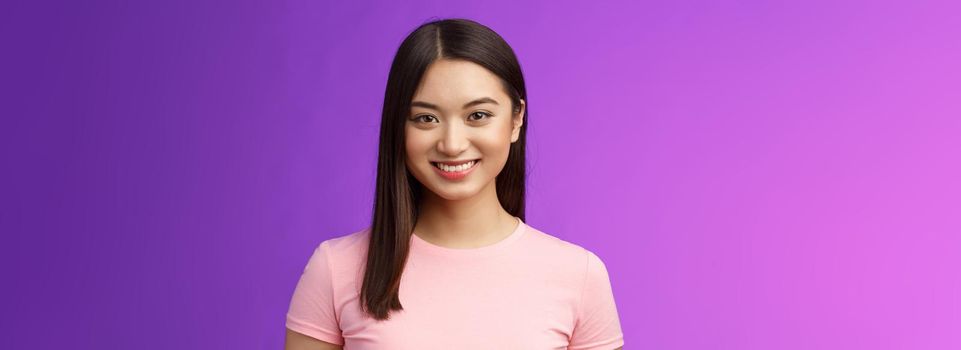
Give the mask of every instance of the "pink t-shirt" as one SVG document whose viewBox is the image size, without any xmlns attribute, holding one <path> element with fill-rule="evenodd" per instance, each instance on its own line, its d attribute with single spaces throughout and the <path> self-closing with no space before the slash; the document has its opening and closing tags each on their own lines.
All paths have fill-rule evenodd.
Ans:
<svg viewBox="0 0 961 350">
<path fill-rule="evenodd" d="M 404 310 L 391 312 L 389 321 L 377 321 L 362 312 L 359 299 L 369 238 L 369 228 L 320 243 L 311 256 L 295 288 L 286 317 L 286 328 L 330 343 L 342 345 L 345 350 L 389 349 L 393 350 L 454 349 L 525 349 L 611 350 L 623 346 L 623 336 L 606 266 L 594 252 L 539 231 L 517 218 L 519 225 L 508 237 L 496 243 L 479 248 L 461 249 L 436 246 L 412 234 L 410 255 L 401 279 L 399 298 Z"/>
</svg>

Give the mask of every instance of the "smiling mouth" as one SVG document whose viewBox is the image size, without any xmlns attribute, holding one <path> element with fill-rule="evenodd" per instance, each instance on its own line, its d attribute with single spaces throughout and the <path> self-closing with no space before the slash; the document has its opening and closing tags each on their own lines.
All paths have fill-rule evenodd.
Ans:
<svg viewBox="0 0 961 350">
<path fill-rule="evenodd" d="M 451 173 L 461 172 L 473 168 L 476 164 L 480 162 L 480 159 L 475 159 L 455 166 L 451 166 L 437 162 L 430 162 L 433 166 L 443 171 Z"/>
</svg>

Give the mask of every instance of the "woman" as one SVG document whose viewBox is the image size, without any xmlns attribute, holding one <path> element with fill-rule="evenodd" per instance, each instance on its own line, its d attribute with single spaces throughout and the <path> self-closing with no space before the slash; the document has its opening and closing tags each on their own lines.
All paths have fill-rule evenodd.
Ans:
<svg viewBox="0 0 961 350">
<path fill-rule="evenodd" d="M 324 241 L 315 249 L 295 289 L 287 316 L 286 349 L 620 349 L 623 338 L 606 267 L 594 253 L 528 226 L 524 222 L 526 91 L 521 69 L 512 49 L 499 35 L 479 23 L 461 18 L 423 23 L 400 44 L 389 73 L 382 115 L 375 204 L 370 228 Z"/>
</svg>

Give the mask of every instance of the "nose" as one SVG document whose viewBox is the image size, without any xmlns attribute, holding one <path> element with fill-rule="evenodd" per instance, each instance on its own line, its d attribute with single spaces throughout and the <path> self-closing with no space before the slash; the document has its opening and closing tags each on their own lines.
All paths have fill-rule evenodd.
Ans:
<svg viewBox="0 0 961 350">
<path fill-rule="evenodd" d="M 447 123 L 437 147 L 438 151 L 452 158 L 453 158 L 467 150 L 470 144 L 468 130 L 465 130 L 466 126 L 455 123 Z"/>
</svg>

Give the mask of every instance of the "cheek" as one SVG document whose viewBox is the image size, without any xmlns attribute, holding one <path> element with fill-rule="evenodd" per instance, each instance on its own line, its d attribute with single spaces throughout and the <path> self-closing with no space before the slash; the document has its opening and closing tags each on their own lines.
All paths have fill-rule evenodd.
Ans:
<svg viewBox="0 0 961 350">
<path fill-rule="evenodd" d="M 509 130 L 500 129 L 495 132 L 489 133 L 478 139 L 476 143 L 477 147 L 481 149 L 485 156 L 490 157 L 493 159 L 504 158 L 507 154 L 511 145 L 510 140 L 511 135 Z"/>
<path fill-rule="evenodd" d="M 409 166 L 419 167 L 425 164 L 433 146 L 433 142 L 428 135 L 414 131 L 412 131 L 405 136 L 405 142 L 406 158 Z"/>
<path fill-rule="evenodd" d="M 510 147 L 513 130 L 513 120 L 506 118 L 504 120 L 506 121 L 500 129 L 499 138 L 499 142 L 505 146 L 503 147 Z"/>
</svg>

